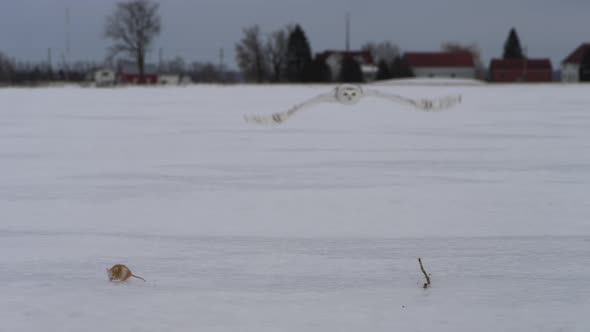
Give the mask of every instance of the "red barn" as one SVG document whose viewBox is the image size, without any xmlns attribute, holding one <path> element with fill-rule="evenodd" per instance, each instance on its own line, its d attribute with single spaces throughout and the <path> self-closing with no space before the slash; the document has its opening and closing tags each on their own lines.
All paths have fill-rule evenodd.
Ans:
<svg viewBox="0 0 590 332">
<path fill-rule="evenodd" d="M 493 82 L 551 82 L 553 79 L 553 72 L 551 63 L 549 59 L 492 59 L 490 66 L 490 80 Z"/>
<path fill-rule="evenodd" d="M 158 80 L 157 69 L 157 65 L 147 64 L 144 66 L 144 70 L 143 81 L 139 73 L 139 69 L 136 63 L 132 62 L 123 62 L 119 65 L 118 78 L 118 83 L 123 84 L 156 84 Z"/>
</svg>

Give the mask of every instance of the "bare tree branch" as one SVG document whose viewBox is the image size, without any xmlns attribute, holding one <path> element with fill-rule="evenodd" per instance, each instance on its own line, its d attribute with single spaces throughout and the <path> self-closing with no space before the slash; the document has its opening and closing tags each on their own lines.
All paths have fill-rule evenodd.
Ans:
<svg viewBox="0 0 590 332">
<path fill-rule="evenodd" d="M 391 63 L 395 57 L 400 54 L 400 50 L 398 46 L 388 41 L 387 41 L 377 43 L 373 42 L 369 42 L 364 44 L 361 49 L 370 52 L 372 56 L 375 63 L 380 63 L 378 62 L 384 61 L 387 63 Z"/>
<path fill-rule="evenodd" d="M 418 258 L 419 263 L 420 267 L 420 268 L 426 279 L 426 283 L 423 284 L 423 288 L 425 289 L 429 287 L 430 285 L 430 278 L 426 271 L 425 270 L 422 263 L 421 258 Z"/>
</svg>

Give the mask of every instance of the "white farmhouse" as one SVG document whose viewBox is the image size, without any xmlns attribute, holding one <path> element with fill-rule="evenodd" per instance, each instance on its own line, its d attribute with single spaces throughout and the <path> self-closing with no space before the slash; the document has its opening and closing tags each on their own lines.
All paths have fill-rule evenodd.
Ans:
<svg viewBox="0 0 590 332">
<path fill-rule="evenodd" d="M 586 43 L 581 45 L 571 53 L 562 61 L 561 66 L 561 78 L 562 82 L 580 82 L 580 66 L 586 53 L 590 51 L 590 43 Z"/>
<path fill-rule="evenodd" d="M 476 79 L 476 69 L 474 60 L 472 54 L 468 52 L 405 52 L 404 59 L 408 65 L 412 68 L 415 77 L 436 78 L 455 78 Z"/>
<path fill-rule="evenodd" d="M 157 84 L 160 85 L 179 85 L 181 80 L 181 76 L 177 74 L 159 74 Z"/>
<path fill-rule="evenodd" d="M 93 79 L 97 87 L 98 86 L 110 86 L 115 85 L 116 81 L 116 74 L 114 70 L 105 68 L 103 68 L 95 71 L 94 72 Z"/>
</svg>

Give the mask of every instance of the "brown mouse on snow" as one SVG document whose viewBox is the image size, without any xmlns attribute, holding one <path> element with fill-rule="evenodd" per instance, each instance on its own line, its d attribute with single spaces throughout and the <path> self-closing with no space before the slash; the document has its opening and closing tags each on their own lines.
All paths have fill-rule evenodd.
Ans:
<svg viewBox="0 0 590 332">
<path fill-rule="evenodd" d="M 117 264 L 115 265 L 109 269 L 107 269 L 107 274 L 109 278 L 110 281 L 116 280 L 117 281 L 125 281 L 131 277 L 134 277 L 142 280 L 145 282 L 146 280 L 141 277 L 134 275 L 128 267 L 122 264 Z"/>
</svg>

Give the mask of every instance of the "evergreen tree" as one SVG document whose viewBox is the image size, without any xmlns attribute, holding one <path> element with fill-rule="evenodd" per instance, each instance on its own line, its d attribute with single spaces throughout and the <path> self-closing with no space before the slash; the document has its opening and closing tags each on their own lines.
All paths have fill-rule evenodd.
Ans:
<svg viewBox="0 0 590 332">
<path fill-rule="evenodd" d="M 346 83 L 358 83 L 363 82 L 363 77 L 362 70 L 360 65 L 353 57 L 349 56 L 344 56 L 341 63 L 340 74 L 340 81 Z"/>
<path fill-rule="evenodd" d="M 296 25 L 289 35 L 287 46 L 286 67 L 286 77 L 289 82 L 303 82 L 307 79 L 309 79 L 309 73 L 305 72 L 311 68 L 312 57 L 310 45 L 304 32 L 300 26 Z"/>
<path fill-rule="evenodd" d="M 590 49 L 587 49 L 582 58 L 582 60 L 580 64 L 579 73 L 579 81 L 584 82 L 589 82 L 590 80 Z"/>
<path fill-rule="evenodd" d="M 391 74 L 392 78 L 400 78 L 413 77 L 415 76 L 412 69 L 409 65 L 405 59 L 400 56 L 396 56 L 393 61 L 391 68 Z"/>
<path fill-rule="evenodd" d="M 512 28 L 506 41 L 504 46 L 504 50 L 503 59 L 525 59 L 521 46 L 520 41 L 515 29 Z"/>
<path fill-rule="evenodd" d="M 392 75 L 389 67 L 387 63 L 384 59 L 383 59 L 379 61 L 378 66 L 378 70 L 376 76 L 376 80 L 384 80 L 391 79 Z"/>
<path fill-rule="evenodd" d="M 316 56 L 311 64 L 310 69 L 308 72 L 309 77 L 306 81 L 322 83 L 323 82 L 330 82 L 332 74 L 330 68 L 323 57 Z"/>
</svg>

